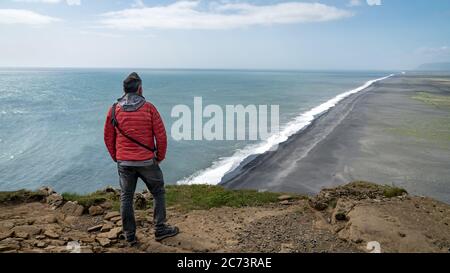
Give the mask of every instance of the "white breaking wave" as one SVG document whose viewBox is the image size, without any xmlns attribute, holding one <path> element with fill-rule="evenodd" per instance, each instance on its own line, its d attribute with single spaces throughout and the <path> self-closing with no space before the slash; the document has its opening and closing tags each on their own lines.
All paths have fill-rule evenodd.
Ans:
<svg viewBox="0 0 450 273">
<path fill-rule="evenodd" d="M 215 185 L 221 182 L 222 178 L 228 173 L 236 168 L 248 157 L 252 155 L 258 155 L 274 149 L 281 143 L 285 142 L 289 137 L 298 132 L 307 126 L 319 115 L 334 107 L 338 102 L 351 95 L 359 92 L 369 87 L 376 82 L 381 81 L 394 76 L 392 73 L 391 75 L 381 78 L 369 81 L 359 87 L 338 95 L 324 103 L 308 111 L 301 114 L 291 121 L 286 124 L 284 129 L 258 144 L 249 145 L 236 151 L 232 156 L 219 159 L 213 163 L 211 167 L 199 171 L 177 182 L 177 184 L 210 184 Z"/>
</svg>

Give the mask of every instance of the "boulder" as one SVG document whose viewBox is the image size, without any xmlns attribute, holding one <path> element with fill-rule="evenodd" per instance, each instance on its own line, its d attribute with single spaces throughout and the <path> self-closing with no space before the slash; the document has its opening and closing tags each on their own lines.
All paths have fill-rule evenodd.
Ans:
<svg viewBox="0 0 450 273">
<path fill-rule="evenodd" d="M 30 236 L 31 235 L 26 232 L 15 232 L 15 236 L 16 238 L 27 239 L 30 237 Z"/>
<path fill-rule="evenodd" d="M 328 202 L 327 201 L 316 198 L 312 199 L 311 198 L 309 202 L 310 206 L 319 211 L 323 211 L 327 209 L 329 206 Z"/>
<path fill-rule="evenodd" d="M 107 238 L 97 237 L 96 239 L 99 244 L 103 247 L 106 247 L 110 245 L 111 243 L 111 241 Z"/>
<path fill-rule="evenodd" d="M 2 252 L 14 250 L 19 250 L 21 247 L 20 242 L 12 238 L 8 238 L 1 241 L 0 242 L 0 252 Z"/>
<path fill-rule="evenodd" d="M 42 229 L 32 225 L 21 225 L 23 226 L 18 226 L 14 227 L 13 231 L 17 234 L 18 233 L 22 233 L 20 234 L 26 233 L 30 235 L 31 236 L 39 235 L 42 231 Z"/>
<path fill-rule="evenodd" d="M 37 190 L 47 196 L 49 196 L 56 193 L 51 187 L 44 186 L 40 188 Z"/>
<path fill-rule="evenodd" d="M 5 239 L 14 236 L 14 234 L 15 232 L 11 230 L 3 233 L 0 233 L 0 241 Z"/>
<path fill-rule="evenodd" d="M 83 214 L 84 208 L 84 207 L 80 205 L 76 202 L 69 201 L 65 203 L 61 209 L 61 210 L 65 215 L 76 216 L 80 216 Z"/>
<path fill-rule="evenodd" d="M 147 205 L 147 200 L 144 196 L 144 195 L 140 193 L 136 193 L 134 199 L 134 208 L 137 210 L 142 210 L 146 209 Z"/>
<path fill-rule="evenodd" d="M 105 223 L 103 226 L 102 226 L 100 231 L 103 232 L 107 232 L 114 228 L 114 224 L 110 222 Z"/>
<path fill-rule="evenodd" d="M 35 241 L 34 244 L 34 246 L 40 248 L 44 248 L 48 246 L 48 243 L 44 241 Z"/>
<path fill-rule="evenodd" d="M 89 232 L 93 232 L 101 230 L 103 227 L 103 226 L 101 223 L 100 225 L 96 225 L 89 228 L 88 229 L 87 231 Z"/>
<path fill-rule="evenodd" d="M 117 227 L 112 229 L 108 232 L 110 236 L 107 238 L 114 239 L 118 238 L 121 233 L 122 233 L 122 229 L 121 227 Z"/>
<path fill-rule="evenodd" d="M 15 224 L 14 220 L 5 220 L 0 222 L 0 232 L 6 232 L 12 229 L 15 225 Z"/>
<path fill-rule="evenodd" d="M 38 220 L 41 223 L 50 224 L 57 223 L 57 219 L 55 215 L 46 215 L 44 216 Z"/>
<path fill-rule="evenodd" d="M 63 203 L 63 198 L 60 194 L 54 193 L 50 195 L 46 198 L 47 205 L 48 203 L 51 206 L 56 208 L 62 205 Z"/>
<path fill-rule="evenodd" d="M 101 204 L 100 205 L 104 210 L 108 210 L 112 209 L 113 205 L 114 204 L 110 201 L 106 201 Z"/>
<path fill-rule="evenodd" d="M 111 229 L 109 232 L 102 233 L 97 236 L 97 238 L 107 238 L 111 240 L 116 239 L 117 239 L 120 234 L 121 234 L 122 230 L 122 228 L 120 227 L 119 227 Z"/>
<path fill-rule="evenodd" d="M 51 239 L 57 239 L 61 236 L 59 234 L 54 231 L 50 229 L 46 230 L 45 229 L 44 235 Z"/>
<path fill-rule="evenodd" d="M 93 216 L 102 215 L 104 213 L 104 209 L 100 206 L 93 206 L 89 207 L 89 211 L 88 209 L 90 215 Z"/>
<path fill-rule="evenodd" d="M 112 211 L 114 212 L 110 212 L 106 214 L 104 218 L 105 220 L 109 220 L 115 217 L 120 216 L 120 213 L 116 211 Z"/>
<path fill-rule="evenodd" d="M 153 196 L 148 190 L 144 190 L 142 193 L 143 197 L 148 201 L 146 202 L 151 202 L 149 201 L 153 200 Z"/>
<path fill-rule="evenodd" d="M 121 216 L 117 216 L 115 217 L 110 219 L 111 222 L 116 223 L 121 221 Z"/>
</svg>

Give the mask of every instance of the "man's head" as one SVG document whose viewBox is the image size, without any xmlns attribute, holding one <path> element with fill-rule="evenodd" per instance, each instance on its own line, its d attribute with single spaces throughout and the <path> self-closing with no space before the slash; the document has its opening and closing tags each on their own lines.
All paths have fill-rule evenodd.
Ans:
<svg viewBox="0 0 450 273">
<path fill-rule="evenodd" d="M 132 72 L 124 81 L 123 84 L 125 93 L 141 93 L 142 91 L 142 81 L 138 74 L 136 72 Z"/>
</svg>

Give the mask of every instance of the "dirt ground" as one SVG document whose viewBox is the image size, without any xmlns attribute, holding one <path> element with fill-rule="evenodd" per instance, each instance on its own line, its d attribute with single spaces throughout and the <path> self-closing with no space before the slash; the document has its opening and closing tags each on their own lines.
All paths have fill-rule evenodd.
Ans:
<svg viewBox="0 0 450 273">
<path fill-rule="evenodd" d="M 118 212 L 107 210 L 96 216 L 85 214 L 74 216 L 67 206 L 55 208 L 45 202 L 36 202 L 11 205 L 2 205 L 0 209 L 0 252 L 192 252 L 257 252 L 280 253 L 329 252 L 450 252 L 450 206 L 446 204 L 427 198 L 404 195 L 390 198 L 384 197 L 379 190 L 357 184 L 353 184 L 330 190 L 325 190 L 312 199 L 283 200 L 272 204 L 259 207 L 231 208 L 227 207 L 181 212 L 174 208 L 168 208 L 168 219 L 170 224 L 178 226 L 182 232 L 178 235 L 158 243 L 153 238 L 152 210 L 136 210 L 139 244 L 134 247 L 128 247 L 121 238 L 121 221 Z"/>
</svg>

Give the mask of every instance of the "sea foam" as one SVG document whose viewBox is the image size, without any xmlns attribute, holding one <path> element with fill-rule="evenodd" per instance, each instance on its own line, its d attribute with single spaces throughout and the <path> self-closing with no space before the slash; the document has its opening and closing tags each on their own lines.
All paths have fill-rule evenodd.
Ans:
<svg viewBox="0 0 450 273">
<path fill-rule="evenodd" d="M 220 158 L 216 161 L 208 168 L 199 171 L 177 182 L 177 184 L 210 184 L 214 185 L 220 183 L 224 176 L 235 169 L 248 157 L 254 155 L 262 154 L 268 151 L 276 149 L 280 143 L 285 142 L 291 136 L 311 124 L 316 117 L 334 107 L 338 102 L 351 95 L 359 92 L 369 87 L 376 82 L 381 81 L 394 76 L 392 73 L 391 75 L 377 79 L 368 81 L 364 85 L 340 94 L 324 103 L 298 115 L 298 116 L 286 124 L 280 132 L 257 144 L 249 145 L 242 149 L 237 150 L 232 156 Z"/>
</svg>

